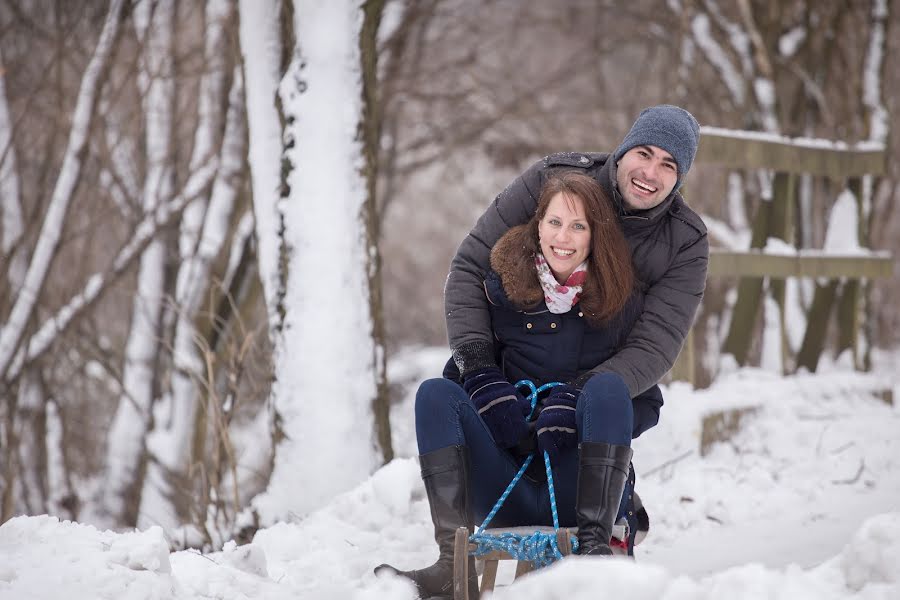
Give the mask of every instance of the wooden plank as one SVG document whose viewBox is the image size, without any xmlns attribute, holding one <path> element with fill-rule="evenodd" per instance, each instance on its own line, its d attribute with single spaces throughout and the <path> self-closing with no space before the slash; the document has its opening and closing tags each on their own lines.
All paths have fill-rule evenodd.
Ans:
<svg viewBox="0 0 900 600">
<path fill-rule="evenodd" d="M 886 154 L 884 149 L 854 149 L 810 143 L 777 136 L 739 131 L 730 134 L 724 130 L 712 130 L 703 127 L 695 163 L 713 164 L 738 169 L 770 169 L 785 172 L 842 178 L 868 174 L 881 175 L 886 172 Z"/>
<path fill-rule="evenodd" d="M 788 244 L 793 244 L 794 236 L 796 176 L 789 173 L 777 172 L 774 177 L 771 206 L 771 212 L 769 221 L 770 236 L 780 239 Z M 787 367 L 790 357 L 790 347 L 787 330 L 786 317 L 786 279 L 772 278 L 769 281 L 769 292 L 777 305 L 780 334 L 780 360 L 783 372 Z"/>
<path fill-rule="evenodd" d="M 831 280 L 824 285 L 816 285 L 813 301 L 807 316 L 807 328 L 800 349 L 797 354 L 797 369 L 803 368 L 812 373 L 816 371 L 818 362 L 825 346 L 825 341 L 829 319 L 835 301 L 839 281 Z"/>
<path fill-rule="evenodd" d="M 501 550 L 495 550 L 479 556 L 479 558 L 485 561 L 514 560 L 512 556 L 505 551 Z M 477 545 L 473 544 L 469 544 L 469 553 L 473 552 L 477 549 Z"/>
<path fill-rule="evenodd" d="M 696 388 L 696 379 L 693 331 L 692 327 L 688 332 L 681 350 L 671 370 L 671 376 L 674 381 L 686 381 Z"/>
<path fill-rule="evenodd" d="M 460 527 L 456 530 L 454 539 L 453 594 L 454 600 L 469 600 L 468 595 L 468 542 L 469 532 L 467 527 Z"/>
<path fill-rule="evenodd" d="M 567 556 L 572 554 L 571 537 L 570 530 L 566 528 L 562 528 L 556 531 L 556 539 L 558 548 L 563 556 Z"/>
<path fill-rule="evenodd" d="M 530 561 L 524 560 L 518 560 L 514 579 L 518 579 L 518 578 L 531 572 L 534 570 L 534 565 Z"/>
<path fill-rule="evenodd" d="M 893 257 L 880 255 L 866 256 L 844 255 L 783 255 L 767 254 L 754 250 L 738 252 L 711 248 L 708 273 L 709 276 L 773 277 L 778 278 L 790 277 L 857 278 L 885 278 L 893 276 L 894 266 Z"/>
<path fill-rule="evenodd" d="M 838 333 L 835 351 L 835 356 L 839 355 L 845 350 L 851 350 L 855 369 L 863 371 L 860 359 L 859 346 L 859 333 L 861 322 L 860 306 L 863 299 L 859 280 L 851 280 L 844 283 L 838 291 L 837 312 Z"/>
<path fill-rule="evenodd" d="M 746 365 L 755 327 L 761 304 L 764 279 L 760 277 L 747 277 L 740 280 L 738 284 L 737 297 L 732 312 L 732 318 L 726 338 L 721 352 L 731 354 L 740 365 Z M 765 244 L 770 234 L 770 224 L 772 220 L 772 202 L 760 202 L 755 213 L 752 229 L 751 248 L 761 249 Z"/>
<path fill-rule="evenodd" d="M 497 560 L 485 560 L 484 564 L 484 568 L 480 590 L 482 594 L 493 591 L 496 583 L 496 578 L 499 564 Z"/>
</svg>

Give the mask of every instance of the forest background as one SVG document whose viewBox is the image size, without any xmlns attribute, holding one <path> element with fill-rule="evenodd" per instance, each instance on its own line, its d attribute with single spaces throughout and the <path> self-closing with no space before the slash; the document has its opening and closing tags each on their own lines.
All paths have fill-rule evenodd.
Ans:
<svg viewBox="0 0 900 600">
<path fill-rule="evenodd" d="M 612 151 L 642 107 L 664 102 L 683 105 L 704 125 L 886 149 L 886 174 L 866 178 L 858 192 L 861 245 L 898 254 L 900 168 L 892 158 L 900 115 L 899 10 L 896 0 L 833 2 L 754 0 L 520 2 L 511 0 L 389 0 L 340 3 L 339 19 L 316 2 L 263 0 L 0 1 L 0 501 L 0 523 L 17 514 L 49 514 L 108 527 L 162 525 L 189 545 L 209 547 L 287 516 L 307 514 L 393 457 L 390 410 L 404 381 L 390 381 L 386 365 L 413 347 L 446 345 L 441 288 L 454 250 L 489 202 L 524 168 L 547 153 L 564 150 Z M 748 248 L 754 216 L 772 199 L 772 173 L 696 165 L 688 178 L 684 196 L 708 224 L 713 247 Z M 734 361 L 722 350 L 737 279 L 711 278 L 694 330 L 696 385 L 705 387 Z M 847 181 L 804 176 L 797 180 L 795 247 L 822 248 Z M 870 281 L 862 347 L 896 348 L 900 339 L 897 277 Z M 759 365 L 772 319 L 766 310 L 745 363 Z M 790 296 L 801 321 L 811 307 L 812 281 Z M 829 330 L 829 349 L 840 350 L 835 332 Z"/>
</svg>

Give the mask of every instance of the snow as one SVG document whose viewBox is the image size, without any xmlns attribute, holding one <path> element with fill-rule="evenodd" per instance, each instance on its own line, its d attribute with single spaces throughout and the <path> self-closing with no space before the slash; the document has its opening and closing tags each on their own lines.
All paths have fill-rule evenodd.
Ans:
<svg viewBox="0 0 900 600">
<path fill-rule="evenodd" d="M 778 41 L 778 46 L 780 55 L 785 58 L 790 58 L 795 55 L 799 47 L 805 40 L 807 36 L 807 32 L 805 27 L 799 25 L 794 27 L 782 34 Z"/>
<path fill-rule="evenodd" d="M 829 253 L 857 254 L 867 252 L 859 245 L 858 231 L 859 216 L 857 198 L 851 190 L 845 189 L 839 195 L 835 202 L 829 215 L 829 220 L 823 247 Z"/>
<path fill-rule="evenodd" d="M 720 375 L 710 388 L 696 391 L 681 382 L 666 386 L 661 424 L 634 442 L 638 489 L 651 517 L 651 533 L 637 549 L 637 561 L 571 557 L 513 583 L 512 563 L 502 563 L 495 598 L 596 598 L 599 589 L 611 597 L 681 600 L 783 598 L 795 600 L 900 598 L 900 411 L 877 397 L 879 390 L 900 390 L 898 354 L 876 354 L 873 373 L 860 373 L 838 363 L 823 364 L 819 373 L 785 377 L 749 367 Z M 17 517 L 0 526 L 0 599 L 52 599 L 64 588 L 68 600 L 105 598 L 154 599 L 332 598 L 410 600 L 416 596 L 408 583 L 393 577 L 376 578 L 371 568 L 384 561 L 406 569 L 426 565 L 436 556 L 427 503 L 419 477 L 414 438 L 410 438 L 413 393 L 418 380 L 438 374 L 447 356 L 446 348 L 409 349 L 391 362 L 390 375 L 408 383 L 403 399 L 394 407 L 396 459 L 306 518 L 294 518 L 259 531 L 249 545 L 226 544 L 222 551 L 203 555 L 193 551 L 172 551 L 159 526 L 120 534 L 46 516 Z M 700 425 L 704 416 L 736 408 L 756 408 L 737 435 L 700 452 Z"/>
<path fill-rule="evenodd" d="M 691 30 L 696 43 L 707 59 L 715 68 L 730 93 L 735 104 L 739 106 L 743 104 L 746 92 L 745 85 L 745 79 L 740 70 L 736 69 L 728 57 L 726 52 L 715 39 L 710 30 L 710 21 L 708 15 L 700 13 L 691 20 Z"/>
<path fill-rule="evenodd" d="M 744 130 L 738 130 L 709 126 L 700 126 L 701 136 L 728 137 L 738 139 L 746 139 L 783 144 L 801 148 L 814 148 L 846 151 L 850 150 L 857 151 L 884 151 L 884 144 L 879 142 L 870 140 L 849 144 L 843 141 L 803 137 L 790 137 L 774 133 Z"/>
<path fill-rule="evenodd" d="M 279 262 L 279 218 L 276 207 L 279 196 L 282 137 L 282 129 L 276 103 L 277 92 L 280 79 L 279 70 L 281 50 L 279 27 L 279 3 L 274 0 L 241 0 L 239 5 L 240 45 L 244 64 L 248 131 L 248 161 L 250 169 L 260 273 L 271 328 L 278 322 L 277 311 L 279 288 L 277 266 Z"/>
</svg>

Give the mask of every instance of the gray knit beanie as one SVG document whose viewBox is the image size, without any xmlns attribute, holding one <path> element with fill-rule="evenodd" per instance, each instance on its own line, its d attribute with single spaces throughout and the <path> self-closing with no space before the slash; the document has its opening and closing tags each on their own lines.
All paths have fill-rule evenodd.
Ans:
<svg viewBox="0 0 900 600">
<path fill-rule="evenodd" d="M 684 178 L 689 171 L 697 151 L 699 140 L 699 125 L 695 118 L 685 109 L 672 105 L 660 105 L 643 109 L 630 130 L 614 153 L 614 159 L 617 163 L 626 152 L 637 146 L 645 145 L 658 147 L 671 154 L 677 164 L 678 172 L 678 179 L 673 191 L 677 191 L 681 186 Z"/>
</svg>

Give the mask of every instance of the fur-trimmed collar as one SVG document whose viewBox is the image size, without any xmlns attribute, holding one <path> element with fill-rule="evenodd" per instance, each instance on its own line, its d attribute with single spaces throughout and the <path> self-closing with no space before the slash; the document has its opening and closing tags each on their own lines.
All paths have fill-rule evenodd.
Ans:
<svg viewBox="0 0 900 600">
<path fill-rule="evenodd" d="M 521 309 L 532 308 L 543 302 L 544 296 L 534 263 L 536 244 L 530 238 L 527 225 L 520 225 L 512 228 L 497 241 L 491 252 L 490 260 L 491 268 L 499 275 L 505 294 L 512 304 Z"/>
</svg>

